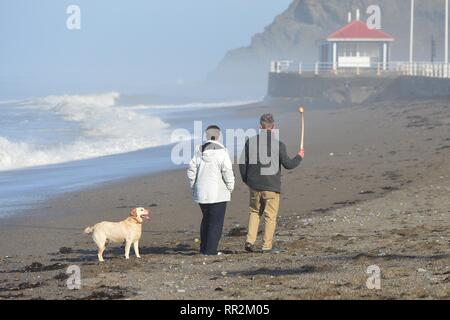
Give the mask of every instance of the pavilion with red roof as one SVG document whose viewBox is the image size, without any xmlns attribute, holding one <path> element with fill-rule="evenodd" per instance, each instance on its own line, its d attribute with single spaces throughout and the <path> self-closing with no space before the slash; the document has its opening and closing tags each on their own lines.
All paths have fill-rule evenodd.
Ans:
<svg viewBox="0 0 450 320">
<path fill-rule="evenodd" d="M 333 70 L 349 68 L 382 68 L 384 71 L 388 69 L 390 54 L 390 46 L 394 39 L 393 37 L 382 30 L 378 29 L 370 29 L 367 24 L 359 20 L 355 20 L 342 28 L 331 34 L 324 40 L 320 42 L 320 60 L 322 64 L 332 66 Z"/>
</svg>

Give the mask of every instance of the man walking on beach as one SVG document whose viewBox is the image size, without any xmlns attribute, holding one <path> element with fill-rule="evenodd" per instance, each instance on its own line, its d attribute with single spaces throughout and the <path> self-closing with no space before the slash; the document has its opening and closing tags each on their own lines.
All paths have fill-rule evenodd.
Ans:
<svg viewBox="0 0 450 320">
<path fill-rule="evenodd" d="M 203 215 L 200 231 L 201 244 L 200 249 L 201 254 L 208 256 L 221 255 L 218 251 L 218 245 L 222 234 L 227 203 L 231 200 L 231 194 L 234 188 L 235 182 L 231 159 L 227 150 L 219 141 L 221 131 L 218 126 L 209 126 L 206 132 L 207 140 L 203 145 L 197 147 L 195 153 L 194 157 L 190 163 L 187 174 L 193 194 L 194 201 L 199 204 Z"/>
<path fill-rule="evenodd" d="M 273 247 L 273 240 L 275 233 L 280 200 L 281 184 L 281 167 L 290 170 L 294 169 L 299 166 L 304 156 L 304 150 L 300 150 L 297 156 L 292 159 L 288 156 L 286 145 L 277 138 L 278 132 L 275 128 L 275 122 L 272 114 L 266 114 L 261 117 L 260 121 L 261 129 L 258 135 L 247 140 L 240 166 L 240 171 L 243 182 L 249 186 L 250 192 L 250 213 L 247 238 L 245 246 L 245 250 L 249 252 L 256 252 L 255 244 L 259 226 L 260 219 L 263 215 L 265 224 L 264 237 L 262 251 L 265 253 L 280 253 L 279 249 Z"/>
</svg>

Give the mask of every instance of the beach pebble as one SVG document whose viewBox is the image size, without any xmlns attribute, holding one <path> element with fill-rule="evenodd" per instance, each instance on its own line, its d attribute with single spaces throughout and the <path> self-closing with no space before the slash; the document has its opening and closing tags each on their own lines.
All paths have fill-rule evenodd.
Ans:
<svg viewBox="0 0 450 320">
<path fill-rule="evenodd" d="M 331 156 L 332 156 L 336 155 L 333 153 L 328 154 Z"/>
<path fill-rule="evenodd" d="M 178 289 L 177 292 L 180 293 L 184 293 L 187 291 L 183 289 Z"/>
<path fill-rule="evenodd" d="M 416 271 L 420 273 L 425 273 L 428 271 L 422 268 L 420 268 Z"/>
</svg>

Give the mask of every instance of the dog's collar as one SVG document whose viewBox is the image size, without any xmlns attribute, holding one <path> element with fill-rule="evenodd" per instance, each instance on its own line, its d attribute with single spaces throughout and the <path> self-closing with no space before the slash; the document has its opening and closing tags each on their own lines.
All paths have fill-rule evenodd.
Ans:
<svg viewBox="0 0 450 320">
<path fill-rule="evenodd" d="M 143 220 L 141 223 L 137 218 L 137 217 L 132 216 L 128 217 L 130 218 L 138 224 L 143 224 Z"/>
</svg>

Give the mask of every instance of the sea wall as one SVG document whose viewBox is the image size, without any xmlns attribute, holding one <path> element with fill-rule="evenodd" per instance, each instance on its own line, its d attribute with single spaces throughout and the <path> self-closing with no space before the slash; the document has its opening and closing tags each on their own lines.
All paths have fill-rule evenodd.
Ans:
<svg viewBox="0 0 450 320">
<path fill-rule="evenodd" d="M 303 75 L 292 73 L 270 73 L 268 87 L 267 100 L 282 100 L 286 102 L 293 100 L 296 104 L 300 103 L 308 107 L 334 107 L 356 105 L 371 102 L 394 100 L 446 99 L 450 99 L 450 79 L 419 77 L 393 76 L 391 75 L 379 76 L 345 76 L 323 75 L 319 76 L 311 75 Z"/>
</svg>

